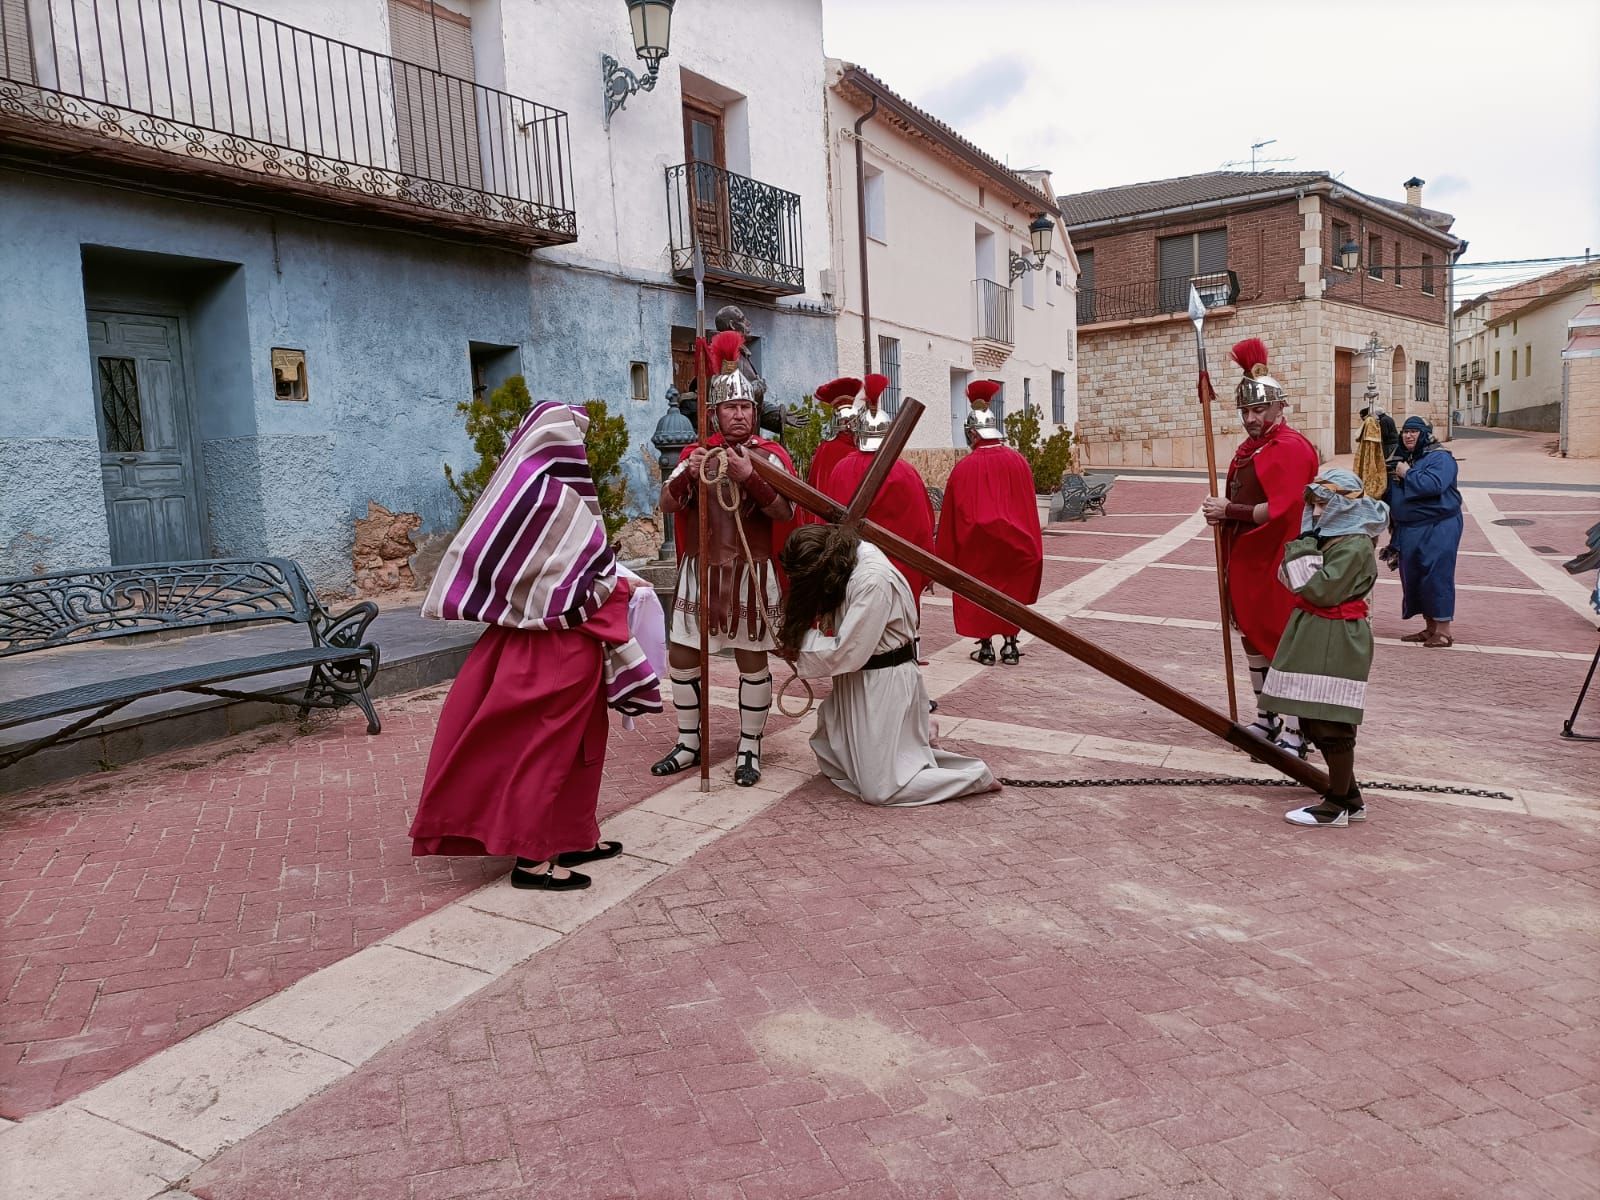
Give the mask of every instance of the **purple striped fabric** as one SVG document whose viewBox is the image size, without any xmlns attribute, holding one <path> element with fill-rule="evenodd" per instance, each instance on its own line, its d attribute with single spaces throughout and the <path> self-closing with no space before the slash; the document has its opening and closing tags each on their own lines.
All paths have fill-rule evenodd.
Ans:
<svg viewBox="0 0 1600 1200">
<path fill-rule="evenodd" d="M 425 618 L 469 620 L 527 630 L 557 630 L 579 626 L 605 604 L 617 586 L 617 563 L 609 546 L 583 444 L 588 414 L 558 402 L 536 404 L 513 435 L 503 458 L 443 558 L 422 609 Z M 608 703 L 633 713 L 661 710 L 658 681 L 638 645 L 633 641 L 607 650 L 606 675 Z"/>
</svg>

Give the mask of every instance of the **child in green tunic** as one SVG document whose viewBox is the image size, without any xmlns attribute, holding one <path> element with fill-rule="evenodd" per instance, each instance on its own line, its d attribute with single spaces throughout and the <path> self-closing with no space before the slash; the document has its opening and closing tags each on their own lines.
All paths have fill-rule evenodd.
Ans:
<svg viewBox="0 0 1600 1200">
<path fill-rule="evenodd" d="M 1278 647 L 1263 690 L 1263 703 L 1274 712 L 1299 715 L 1302 732 L 1321 751 L 1328 766 L 1330 789 L 1318 804 L 1292 810 L 1284 818 L 1293 824 L 1311 827 L 1343 827 L 1366 818 L 1364 803 L 1354 779 L 1354 747 L 1374 651 L 1366 599 L 1377 578 L 1375 539 L 1387 528 L 1387 505 L 1364 496 L 1360 479 L 1350 471 L 1332 468 L 1323 470 L 1307 488 L 1301 536 L 1286 545 L 1278 579 L 1295 595 L 1297 604 Z"/>
</svg>

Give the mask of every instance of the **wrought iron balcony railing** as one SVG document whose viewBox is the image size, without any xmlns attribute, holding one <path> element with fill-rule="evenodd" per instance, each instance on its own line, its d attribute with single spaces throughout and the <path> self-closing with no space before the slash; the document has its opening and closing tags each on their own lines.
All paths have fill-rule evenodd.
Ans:
<svg viewBox="0 0 1600 1200">
<path fill-rule="evenodd" d="M 1196 289 L 1207 309 L 1232 304 L 1237 300 L 1239 287 L 1236 273 L 1228 271 L 1188 275 L 1080 291 L 1077 300 L 1077 322 L 1080 327 L 1100 323 L 1187 312 L 1191 285 Z"/>
<path fill-rule="evenodd" d="M 992 280 L 979 279 L 974 281 L 975 311 L 975 327 L 974 338 L 1010 345 L 1014 344 L 1013 323 L 1013 290 Z"/>
<path fill-rule="evenodd" d="M 226 194 L 248 191 L 259 203 L 263 179 L 316 208 L 321 201 L 375 210 L 406 225 L 441 224 L 518 245 L 546 245 L 576 240 L 566 113 L 492 88 L 308 32 L 218 0 L 0 0 L 0 143 L 55 154 L 64 149 L 97 155 L 99 165 L 160 178 L 204 179 Z"/>
<path fill-rule="evenodd" d="M 699 160 L 666 168 L 666 178 L 672 270 L 680 279 L 693 276 L 693 241 L 700 243 L 707 279 L 730 289 L 770 296 L 799 294 L 805 291 L 800 196 Z"/>
</svg>

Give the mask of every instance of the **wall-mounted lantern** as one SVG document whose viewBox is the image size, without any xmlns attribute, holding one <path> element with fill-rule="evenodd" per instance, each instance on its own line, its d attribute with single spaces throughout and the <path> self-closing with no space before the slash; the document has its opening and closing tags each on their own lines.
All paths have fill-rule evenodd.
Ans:
<svg viewBox="0 0 1600 1200">
<path fill-rule="evenodd" d="M 636 56 L 646 64 L 647 72 L 642 78 L 607 54 L 602 55 L 604 103 L 604 124 L 607 131 L 613 114 L 623 108 L 628 98 L 640 91 L 653 91 L 658 75 L 660 61 L 669 54 L 672 11 L 676 0 L 626 0 Z"/>
<path fill-rule="evenodd" d="M 1055 222 L 1046 214 L 1040 214 L 1028 225 L 1033 259 L 1017 254 L 1014 250 L 1009 252 L 1009 274 L 1011 280 L 1016 280 L 1029 271 L 1043 270 L 1051 246 Z"/>
<path fill-rule="evenodd" d="M 1338 253 L 1339 267 L 1345 272 L 1354 272 L 1359 265 L 1360 253 L 1360 248 L 1353 238 L 1349 238 L 1339 249 Z"/>
</svg>

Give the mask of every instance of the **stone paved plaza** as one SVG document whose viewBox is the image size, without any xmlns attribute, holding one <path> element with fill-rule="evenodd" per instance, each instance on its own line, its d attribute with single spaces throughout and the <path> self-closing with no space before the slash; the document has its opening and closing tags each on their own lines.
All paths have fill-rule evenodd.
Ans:
<svg viewBox="0 0 1600 1200">
<path fill-rule="evenodd" d="M 645 768 L 672 740 L 659 717 L 612 738 L 601 816 L 629 853 L 593 867 L 594 889 L 567 896 L 512 891 L 505 860 L 412 860 L 406 835 L 444 688 L 381 701 L 386 730 L 369 739 L 357 714 L 268 729 L 10 798 L 0 826 L 2 1192 L 32 1200 L 533 1197 L 1102 1197 L 1573 1198 L 1594 1196 L 1600 1175 L 1600 746 L 1558 739 L 1596 645 L 1586 587 L 1558 569 L 1600 514 L 1600 492 L 1559 479 L 1537 488 L 1469 487 L 1454 650 L 1402 646 L 1398 583 L 1386 575 L 1374 595 L 1378 654 L 1357 776 L 1505 790 L 1510 799 L 1369 791 L 1370 821 L 1346 830 L 1296 830 L 1280 814 L 1307 793 L 1265 786 L 1020 789 L 916 811 L 857 805 L 815 775 L 803 721 L 774 720 L 762 786 L 730 786 L 733 664 L 718 662 L 716 786 L 652 779 Z M 1019 668 L 971 664 L 942 591 L 924 607 L 926 674 L 946 743 L 983 756 L 1004 775 L 1032 779 L 1269 775 L 1223 744 L 1047 647 L 1030 645 Z M 1106 518 L 1048 530 L 1043 610 L 1196 696 L 1224 705 L 1210 542 L 1195 514 L 1204 486 L 1191 477 L 1121 479 Z M 1600 697 L 1590 697 L 1579 727 L 1600 734 Z"/>
</svg>

